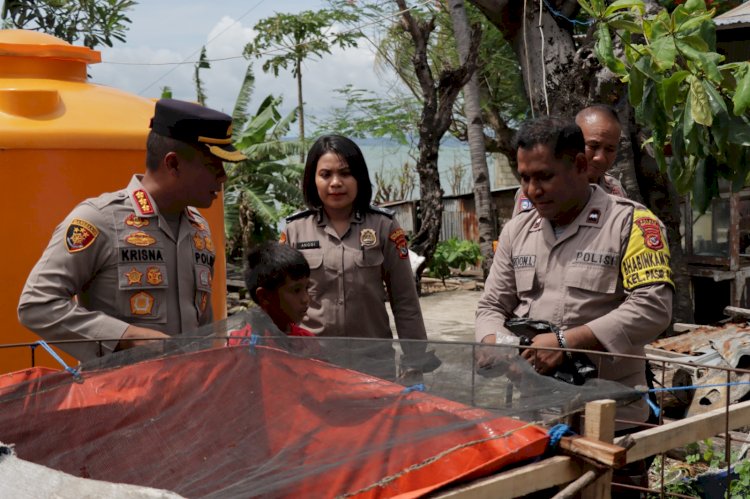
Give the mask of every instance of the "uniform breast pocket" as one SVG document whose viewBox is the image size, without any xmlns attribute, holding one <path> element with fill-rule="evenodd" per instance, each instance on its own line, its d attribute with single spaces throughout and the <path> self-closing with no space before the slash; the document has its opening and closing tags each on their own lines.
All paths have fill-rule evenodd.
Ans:
<svg viewBox="0 0 750 499">
<path fill-rule="evenodd" d="M 358 250 L 354 252 L 354 261 L 356 266 L 361 269 L 371 269 L 379 271 L 384 261 L 384 256 L 382 250 L 378 247 L 373 248 L 369 248 L 362 250 Z"/>
<path fill-rule="evenodd" d="M 168 284 L 166 265 L 159 263 L 132 263 L 118 265 L 119 278 L 118 283 L 118 308 L 122 317 L 126 318 L 127 322 L 147 322 L 161 324 L 167 323 L 167 309 L 166 296 Z"/>
<path fill-rule="evenodd" d="M 525 269 L 519 269 L 514 272 L 515 277 L 516 289 L 519 293 L 530 292 L 533 288 L 534 284 L 535 272 L 535 268 L 527 268 Z"/>
<path fill-rule="evenodd" d="M 618 276 L 618 271 L 617 267 L 596 267 L 577 265 L 573 265 L 567 269 L 564 280 L 564 283 L 566 287 L 593 293 L 610 294 L 614 293 L 616 289 Z"/>
</svg>

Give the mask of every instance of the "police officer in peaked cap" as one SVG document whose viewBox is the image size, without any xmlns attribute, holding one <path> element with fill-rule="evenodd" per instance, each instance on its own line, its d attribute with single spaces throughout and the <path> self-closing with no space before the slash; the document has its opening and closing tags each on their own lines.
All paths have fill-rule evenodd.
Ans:
<svg viewBox="0 0 750 499">
<path fill-rule="evenodd" d="M 193 103 L 163 98 L 156 103 L 147 140 L 146 169 L 142 175 L 134 175 L 124 189 L 84 200 L 71 211 L 55 229 L 48 246 L 31 272 L 23 289 L 18 308 L 19 322 L 46 340 L 102 340 L 60 344 L 60 348 L 82 362 L 122 349 L 154 343 L 150 340 L 190 333 L 212 321 L 211 290 L 216 249 L 208 224 L 197 208 L 208 208 L 217 198 L 227 177 L 222 162 L 238 162 L 247 158 L 232 145 L 232 119 L 228 115 Z"/>
</svg>

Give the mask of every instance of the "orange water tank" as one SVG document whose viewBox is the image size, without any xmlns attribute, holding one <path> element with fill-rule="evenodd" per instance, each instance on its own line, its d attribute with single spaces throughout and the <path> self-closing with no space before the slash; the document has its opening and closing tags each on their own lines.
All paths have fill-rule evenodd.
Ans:
<svg viewBox="0 0 750 499">
<path fill-rule="evenodd" d="M 101 62 L 100 52 L 70 44 L 50 35 L 25 30 L 0 30 L 0 166 L 5 182 L 4 192 L 0 197 L 0 208 L 6 221 L 0 249 L 3 278 L 0 298 L 0 345 L 35 341 L 39 338 L 18 323 L 16 308 L 26 278 L 47 244 L 54 228 L 75 205 L 86 198 L 126 187 L 132 175 L 145 172 L 145 146 L 149 122 L 154 110 L 154 101 L 111 88 L 87 82 L 87 65 Z M 220 197 L 210 209 L 201 211 L 210 223 L 217 247 L 213 300 L 215 319 L 226 318 L 226 271 L 224 245 L 223 201 Z M 31 357 L 29 348 L 0 348 L 0 373 L 30 367 Z M 37 351 L 36 364 L 58 366 L 47 354 Z"/>
</svg>

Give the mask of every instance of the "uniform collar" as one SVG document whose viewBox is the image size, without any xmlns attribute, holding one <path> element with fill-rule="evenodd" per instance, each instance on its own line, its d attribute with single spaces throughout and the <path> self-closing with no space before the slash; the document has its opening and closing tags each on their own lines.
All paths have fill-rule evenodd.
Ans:
<svg viewBox="0 0 750 499">
<path fill-rule="evenodd" d="M 328 218 L 323 208 L 317 208 L 315 212 L 315 219 L 318 226 L 324 226 L 328 224 Z M 354 210 L 350 216 L 350 225 L 353 223 L 360 223 L 364 222 L 365 216 L 364 212 L 360 210 Z"/>
</svg>

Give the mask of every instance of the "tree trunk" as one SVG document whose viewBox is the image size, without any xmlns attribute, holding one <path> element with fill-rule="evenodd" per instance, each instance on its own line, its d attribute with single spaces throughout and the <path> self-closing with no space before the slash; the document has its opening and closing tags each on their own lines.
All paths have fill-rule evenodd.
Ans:
<svg viewBox="0 0 750 499">
<path fill-rule="evenodd" d="M 421 226 L 411 241 L 411 247 L 417 253 L 425 257 L 425 262 L 417 270 L 417 285 L 421 283 L 421 273 L 431 260 L 438 242 L 442 223 L 443 206 L 442 201 L 443 191 L 440 185 L 438 169 L 438 153 L 440 141 L 452 122 L 452 114 L 453 106 L 460 90 L 468 81 L 475 68 L 478 44 L 478 39 L 473 39 L 466 62 L 455 70 L 445 69 L 434 79 L 428 60 L 427 41 L 435 27 L 434 18 L 429 20 L 418 20 L 413 17 L 408 9 L 404 0 L 395 0 L 401 13 L 401 26 L 410 36 L 414 44 L 414 51 L 412 61 L 422 95 L 423 107 L 419 125 L 419 156 L 417 162 L 417 169 L 420 181 L 421 207 Z"/>
<path fill-rule="evenodd" d="M 577 47 L 568 21 L 556 19 L 548 8 L 543 9 L 540 20 L 539 2 L 502 0 L 469 0 L 498 28 L 513 47 L 521 67 L 526 90 L 534 115 L 555 114 L 572 118 L 579 110 L 593 103 L 604 103 L 614 106 L 618 112 L 623 130 L 620 148 L 620 159 L 613 169 L 613 174 L 621 176 L 629 197 L 647 205 L 667 226 L 672 262 L 672 268 L 677 290 L 673 310 L 674 321 L 691 322 L 693 316 L 689 290 L 689 279 L 681 245 L 679 199 L 666 176 L 648 166 L 654 162 L 641 148 L 642 142 L 633 118 L 633 110 L 627 101 L 627 87 L 610 71 L 599 64 L 594 52 L 594 42 L 591 30 L 583 43 Z M 550 5 L 569 19 L 574 19 L 579 7 L 576 0 L 549 0 Z M 650 7 L 653 0 L 645 0 Z"/>
<path fill-rule="evenodd" d="M 300 162 L 304 165 L 306 153 L 305 140 L 304 115 L 303 102 L 302 76 L 301 71 L 301 60 L 297 58 L 296 65 L 297 86 L 298 94 L 298 109 L 299 129 L 300 151 Z"/>
<path fill-rule="evenodd" d="M 471 159 L 474 196 L 478 225 L 480 250 L 483 256 L 482 266 L 484 278 L 488 276 L 493 256 L 492 242 L 497 239 L 497 227 L 495 221 L 495 211 L 492 205 L 491 190 L 484 139 L 484 125 L 481 112 L 478 79 L 474 70 L 470 79 L 463 89 L 464 97 L 464 110 L 467 122 L 467 133 Z M 449 7 L 461 63 L 465 63 L 469 55 L 471 43 L 471 37 L 470 28 L 463 0 L 449 0 Z"/>
</svg>

